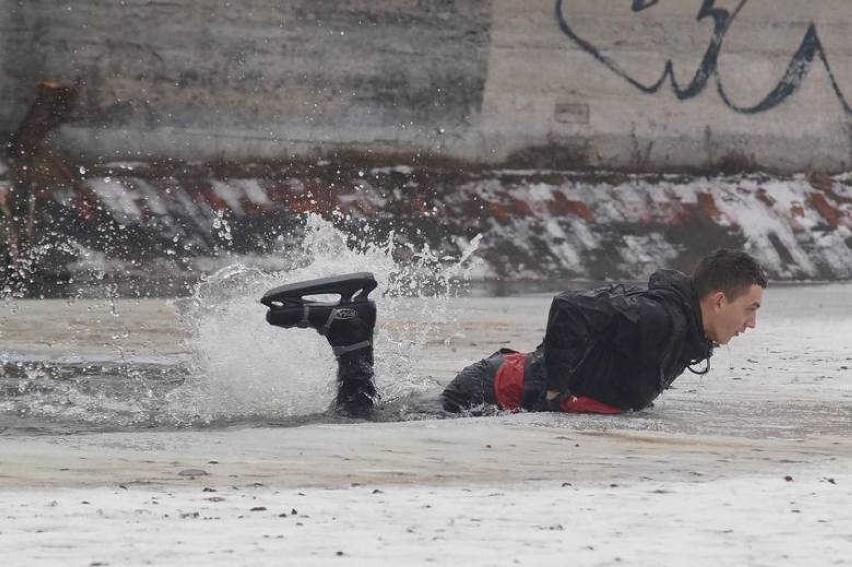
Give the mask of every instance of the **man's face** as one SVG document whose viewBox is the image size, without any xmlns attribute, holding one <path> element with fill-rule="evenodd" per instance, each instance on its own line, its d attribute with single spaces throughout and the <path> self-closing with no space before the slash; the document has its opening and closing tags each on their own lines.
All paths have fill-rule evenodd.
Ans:
<svg viewBox="0 0 852 567">
<path fill-rule="evenodd" d="M 728 343 L 732 338 L 742 333 L 747 329 L 756 327 L 757 312 L 761 304 L 764 290 L 759 286 L 754 284 L 731 300 L 721 291 L 714 292 L 708 298 L 708 305 L 705 314 L 705 330 L 709 338 L 720 345 Z"/>
</svg>

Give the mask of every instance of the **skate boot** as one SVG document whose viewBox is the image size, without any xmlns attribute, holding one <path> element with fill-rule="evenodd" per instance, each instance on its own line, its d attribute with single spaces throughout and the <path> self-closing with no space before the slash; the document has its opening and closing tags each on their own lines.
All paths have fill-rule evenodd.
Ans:
<svg viewBox="0 0 852 567">
<path fill-rule="evenodd" d="M 334 407 L 338 413 L 351 417 L 367 417 L 371 414 L 376 397 L 374 378 L 372 341 L 376 318 L 376 306 L 367 296 L 378 285 L 370 272 L 362 272 L 289 284 L 272 289 L 260 301 L 269 308 L 266 318 L 270 324 L 285 328 L 312 328 L 327 338 L 338 361 L 337 392 Z M 322 296 L 339 296 L 335 301 Z"/>
</svg>

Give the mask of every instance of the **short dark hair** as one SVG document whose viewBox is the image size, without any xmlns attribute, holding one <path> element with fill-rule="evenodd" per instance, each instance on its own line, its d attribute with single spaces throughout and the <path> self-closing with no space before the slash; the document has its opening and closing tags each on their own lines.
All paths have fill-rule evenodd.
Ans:
<svg viewBox="0 0 852 567">
<path fill-rule="evenodd" d="M 703 298 L 708 294 L 718 290 L 722 291 L 731 300 L 742 294 L 752 285 L 757 285 L 765 289 L 767 285 L 767 278 L 762 268 L 753 257 L 742 251 L 724 248 L 720 248 L 699 261 L 692 274 L 692 281 L 699 298 Z"/>
</svg>

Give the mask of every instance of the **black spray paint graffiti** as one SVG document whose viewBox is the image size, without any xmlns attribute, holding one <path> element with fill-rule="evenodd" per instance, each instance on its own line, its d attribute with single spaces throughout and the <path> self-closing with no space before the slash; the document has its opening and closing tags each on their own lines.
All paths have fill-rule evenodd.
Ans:
<svg viewBox="0 0 852 567">
<path fill-rule="evenodd" d="M 711 78 L 715 81 L 716 89 L 724 103 L 735 112 L 743 114 L 754 114 L 773 109 L 795 93 L 799 89 L 817 57 L 825 68 L 833 90 L 846 113 L 852 115 L 852 108 L 837 82 L 823 46 L 818 36 L 815 24 L 810 24 L 798 49 L 792 57 L 786 71 L 775 87 L 759 102 L 752 106 L 740 106 L 733 102 L 726 91 L 718 70 L 718 61 L 725 36 L 739 13 L 749 0 L 741 0 L 732 11 L 716 7 L 716 0 L 703 0 L 696 19 L 700 21 L 706 18 L 712 18 L 714 25 L 712 37 L 700 65 L 689 84 L 682 85 L 676 80 L 672 59 L 667 60 L 659 80 L 650 84 L 642 83 L 627 72 L 612 59 L 603 53 L 593 44 L 577 35 L 564 12 L 565 0 L 557 0 L 555 8 L 556 19 L 562 32 L 585 51 L 627 82 L 644 93 L 650 94 L 657 93 L 668 80 L 678 100 L 685 100 L 694 98 L 703 92 Z M 632 12 L 637 13 L 652 7 L 660 0 L 632 0 Z"/>
</svg>

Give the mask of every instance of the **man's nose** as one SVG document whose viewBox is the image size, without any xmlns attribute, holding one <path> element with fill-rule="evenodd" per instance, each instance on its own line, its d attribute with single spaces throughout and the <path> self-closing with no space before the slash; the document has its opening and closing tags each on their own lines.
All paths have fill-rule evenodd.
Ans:
<svg viewBox="0 0 852 567">
<path fill-rule="evenodd" d="M 756 326 L 756 314 L 754 314 L 747 320 L 746 324 L 746 328 L 755 328 Z"/>
</svg>

